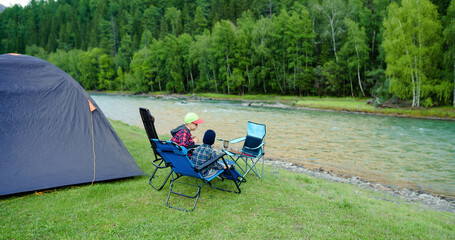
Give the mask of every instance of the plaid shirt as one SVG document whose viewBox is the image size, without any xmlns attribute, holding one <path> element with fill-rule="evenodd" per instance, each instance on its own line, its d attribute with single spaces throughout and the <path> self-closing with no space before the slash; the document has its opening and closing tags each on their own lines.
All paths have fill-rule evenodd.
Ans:
<svg viewBox="0 0 455 240">
<path fill-rule="evenodd" d="M 192 156 L 191 160 L 195 166 L 196 167 L 203 165 L 205 163 L 216 156 L 216 150 L 215 150 L 210 146 L 212 145 L 204 144 L 195 149 Z M 217 161 L 205 168 L 199 173 L 201 173 L 203 177 L 208 178 L 220 170 L 224 169 L 224 165 Z"/>
<path fill-rule="evenodd" d="M 192 136 L 189 130 L 185 129 L 181 129 L 181 130 L 174 134 L 172 137 L 171 141 L 176 143 L 181 146 L 187 147 L 195 144 L 193 140 L 191 138 Z"/>
</svg>

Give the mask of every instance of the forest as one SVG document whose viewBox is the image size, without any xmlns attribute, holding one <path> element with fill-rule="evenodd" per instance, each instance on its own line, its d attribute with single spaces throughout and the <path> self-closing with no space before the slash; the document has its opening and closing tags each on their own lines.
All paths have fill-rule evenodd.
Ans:
<svg viewBox="0 0 455 240">
<path fill-rule="evenodd" d="M 0 15 L 0 53 L 17 53 L 31 55 L 50 61 L 73 77 L 87 90 L 110 91 L 189 93 L 208 92 L 232 94 L 274 94 L 283 95 L 375 97 L 379 102 L 394 97 L 409 101 L 413 107 L 425 107 L 449 105 L 455 106 L 455 0 L 215 0 L 51 0 L 31 1 L 25 8 L 17 5 L 5 9 Z"/>
</svg>

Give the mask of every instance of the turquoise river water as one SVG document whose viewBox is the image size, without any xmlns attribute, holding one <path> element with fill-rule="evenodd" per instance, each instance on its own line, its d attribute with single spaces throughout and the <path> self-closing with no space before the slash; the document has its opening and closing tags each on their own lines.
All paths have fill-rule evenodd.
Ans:
<svg viewBox="0 0 455 240">
<path fill-rule="evenodd" d="M 114 120 L 119 120 L 128 124 L 143 127 L 138 107 L 148 107 L 156 119 L 155 125 L 159 135 L 169 134 L 170 129 L 182 124 L 184 115 L 188 112 L 195 112 L 206 121 L 192 134 L 202 138 L 206 129 L 214 129 L 218 138 L 229 139 L 245 136 L 247 121 L 266 124 L 267 128 L 265 158 L 295 162 L 309 168 L 322 168 L 326 170 L 332 170 L 340 174 L 354 175 L 368 181 L 377 182 L 397 188 L 408 188 L 443 195 L 451 198 L 455 198 L 455 122 L 451 121 L 415 119 L 314 110 L 271 108 L 273 107 L 252 107 L 237 101 L 206 100 L 198 101 L 165 100 L 142 96 L 131 96 L 92 94 L 92 97 L 107 117 Z M 217 142 L 214 148 L 221 148 L 221 144 Z"/>
</svg>

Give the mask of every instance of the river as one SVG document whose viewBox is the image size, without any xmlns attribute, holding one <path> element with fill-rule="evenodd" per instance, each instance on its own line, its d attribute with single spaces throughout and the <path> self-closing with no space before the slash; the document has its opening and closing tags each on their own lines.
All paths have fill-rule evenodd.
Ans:
<svg viewBox="0 0 455 240">
<path fill-rule="evenodd" d="M 169 135 L 169 131 L 183 122 L 184 115 L 188 112 L 195 112 L 206 121 L 192 134 L 202 138 L 206 129 L 214 129 L 218 138 L 229 139 L 245 136 L 247 121 L 266 124 L 267 129 L 265 154 L 266 158 L 295 162 L 309 168 L 321 168 L 341 174 L 355 175 L 367 181 L 378 182 L 396 188 L 406 188 L 423 191 L 452 198 L 455 198 L 455 122 L 451 121 L 416 119 L 315 110 L 287 109 L 249 106 L 239 101 L 210 100 L 198 101 L 167 100 L 141 96 L 132 96 L 92 94 L 92 97 L 107 117 L 114 120 L 119 120 L 128 124 L 143 127 L 138 107 L 148 107 L 156 119 L 156 128 L 159 135 Z M 221 148 L 221 144 L 217 142 L 214 148 Z"/>
</svg>

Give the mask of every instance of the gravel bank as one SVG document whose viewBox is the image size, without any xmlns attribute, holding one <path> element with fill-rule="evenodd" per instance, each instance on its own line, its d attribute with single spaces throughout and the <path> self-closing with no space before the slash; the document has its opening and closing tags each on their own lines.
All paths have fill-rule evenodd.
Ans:
<svg viewBox="0 0 455 240">
<path fill-rule="evenodd" d="M 408 189 L 394 189 L 390 187 L 382 185 L 378 183 L 368 182 L 358 178 L 355 175 L 348 178 L 336 175 L 336 174 L 327 172 L 322 169 L 314 170 L 307 169 L 302 166 L 289 162 L 279 161 L 266 158 L 265 163 L 273 166 L 279 169 L 283 169 L 298 173 L 300 173 L 319 178 L 321 178 L 336 182 L 351 184 L 364 189 L 369 189 L 374 191 L 383 193 L 387 196 L 392 197 L 392 199 L 384 198 L 377 198 L 383 200 L 396 202 L 411 203 L 420 203 L 422 207 L 439 211 L 455 213 L 455 199 L 446 199 L 426 193 L 420 191 L 418 192 Z M 273 172 L 277 174 L 279 172 Z"/>
</svg>

